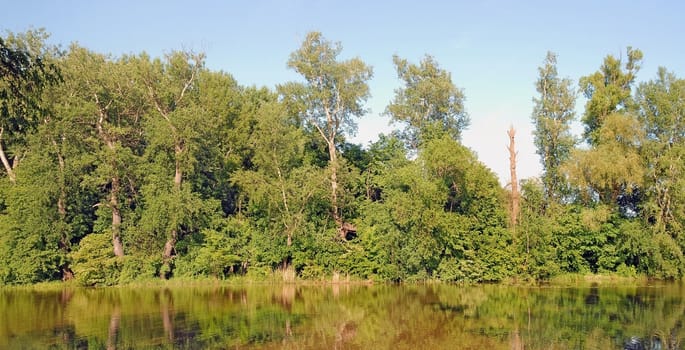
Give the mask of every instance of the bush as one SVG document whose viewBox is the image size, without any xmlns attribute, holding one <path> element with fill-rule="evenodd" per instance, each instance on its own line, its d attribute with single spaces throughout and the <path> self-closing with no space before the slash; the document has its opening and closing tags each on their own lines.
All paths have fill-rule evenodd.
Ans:
<svg viewBox="0 0 685 350">
<path fill-rule="evenodd" d="M 123 260 L 123 264 L 119 278 L 119 283 L 129 283 L 138 280 L 143 280 L 153 278 L 159 276 L 159 272 L 162 265 L 162 261 L 161 257 L 146 257 L 133 255 L 135 256 L 126 256 Z"/>
<path fill-rule="evenodd" d="M 104 233 L 97 233 L 88 235 L 82 239 L 77 250 L 73 251 L 71 255 L 73 263 L 72 267 L 77 283 L 86 286 L 97 286 L 114 285 L 118 283 L 123 260 L 114 256 L 111 240 L 109 235 Z"/>
<path fill-rule="evenodd" d="M 191 248 L 188 255 L 180 257 L 176 262 L 176 274 L 183 276 L 206 276 L 220 278 L 226 278 L 230 273 L 233 266 L 240 264 L 240 257 L 234 254 L 229 237 L 225 234 L 211 229 L 203 230 L 204 241 L 201 245 Z"/>
</svg>

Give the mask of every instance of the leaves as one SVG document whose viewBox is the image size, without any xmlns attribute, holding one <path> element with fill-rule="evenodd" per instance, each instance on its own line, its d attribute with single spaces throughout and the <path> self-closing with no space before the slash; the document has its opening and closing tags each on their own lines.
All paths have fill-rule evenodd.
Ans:
<svg viewBox="0 0 685 350">
<path fill-rule="evenodd" d="M 440 68 L 438 64 L 433 57 L 426 55 L 419 65 L 412 64 L 396 55 L 392 57 L 399 77 L 403 82 L 405 87 L 395 90 L 395 99 L 387 107 L 385 113 L 395 121 L 406 124 L 403 137 L 410 149 L 416 150 L 419 146 L 433 138 L 439 138 L 444 132 L 455 140 L 459 140 L 463 131 L 468 126 L 470 121 L 464 107 L 464 93 L 456 87 L 452 81 L 450 73 Z"/>
</svg>

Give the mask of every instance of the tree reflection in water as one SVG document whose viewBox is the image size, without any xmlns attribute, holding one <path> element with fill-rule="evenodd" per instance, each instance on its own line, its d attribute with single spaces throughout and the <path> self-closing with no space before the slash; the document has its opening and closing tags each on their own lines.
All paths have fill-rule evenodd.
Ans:
<svg viewBox="0 0 685 350">
<path fill-rule="evenodd" d="M 631 349 L 660 350 L 683 349 L 685 306 L 683 288 L 676 284 L 652 286 L 617 287 L 592 286 L 571 288 L 531 288 L 496 286 L 408 285 L 356 286 L 352 285 L 304 286 L 286 284 L 277 286 L 225 287 L 77 289 L 51 292 L 0 290 L 0 348 L 193 348 L 288 349 L 362 349 L 371 348 L 404 349 L 427 348 L 492 349 Z"/>
</svg>

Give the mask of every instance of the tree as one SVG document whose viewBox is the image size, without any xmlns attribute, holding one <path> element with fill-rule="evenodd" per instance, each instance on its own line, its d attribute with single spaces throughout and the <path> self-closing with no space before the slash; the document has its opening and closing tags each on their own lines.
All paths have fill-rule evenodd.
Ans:
<svg viewBox="0 0 685 350">
<path fill-rule="evenodd" d="M 0 38 L 0 159 L 9 179 L 13 184 L 16 180 L 15 170 L 19 163 L 23 153 L 21 149 L 25 144 L 27 134 L 31 131 L 40 123 L 43 112 L 40 101 L 43 89 L 60 81 L 60 74 L 52 60 L 58 54 L 55 49 L 44 45 L 48 35 L 44 30 L 37 30 L 15 35 L 10 33 L 6 39 Z"/>
<path fill-rule="evenodd" d="M 571 86 L 571 80 L 567 78 L 559 78 L 556 66 L 557 58 L 554 53 L 548 52 L 543 66 L 538 68 L 539 77 L 536 83 L 536 89 L 540 95 L 533 99 L 535 105 L 533 110 L 532 119 L 535 126 L 534 135 L 534 141 L 536 148 L 536 152 L 540 157 L 543 169 L 542 181 L 547 205 L 560 202 L 568 193 L 567 182 L 560 170 L 561 165 L 569 158 L 576 141 L 570 130 L 574 118 L 575 94 Z"/>
<path fill-rule="evenodd" d="M 151 59 L 144 55 L 138 58 L 138 79 L 147 92 L 147 102 L 151 107 L 152 111 L 146 120 L 146 129 L 149 144 L 146 150 L 150 168 L 150 174 L 144 187 L 145 211 L 141 220 L 145 222 L 147 232 L 164 236 L 165 241 L 162 251 L 163 266 L 160 275 L 164 278 L 168 277 L 172 269 L 171 259 L 177 255 L 176 244 L 187 234 L 198 232 L 200 227 L 213 215 L 218 213 L 218 201 L 202 198 L 193 186 L 202 164 L 198 163 L 205 139 L 211 139 L 226 123 L 225 116 L 208 110 L 200 101 L 202 76 L 208 79 L 212 76 L 204 74 L 204 54 L 180 51 L 169 53 L 164 59 Z M 207 93 L 213 93 L 218 91 L 208 88 Z"/>
<path fill-rule="evenodd" d="M 605 118 L 603 125 L 595 137 L 596 146 L 588 150 L 578 149 L 574 150 L 569 160 L 562 166 L 562 171 L 568 176 L 571 183 L 581 189 L 582 195 L 586 201 L 592 201 L 596 199 L 605 204 L 612 205 L 623 210 L 633 211 L 637 209 L 635 203 L 630 197 L 637 193 L 643 181 L 645 167 L 637 148 L 642 144 L 643 135 L 636 117 L 628 116 L 614 113 Z"/>
<path fill-rule="evenodd" d="M 628 47 L 626 51 L 627 55 L 627 61 L 622 69 L 623 61 L 610 55 L 606 57 L 599 71 L 580 79 L 580 89 L 588 100 L 582 120 L 585 125 L 584 135 L 589 144 L 593 145 L 598 142 L 599 132 L 607 116 L 615 112 L 623 113 L 631 111 L 633 104 L 631 96 L 632 88 L 636 75 L 639 70 L 643 56 L 642 51 Z"/>
<path fill-rule="evenodd" d="M 621 66 L 622 62 L 609 54 L 598 72 L 580 79 L 581 88 L 588 100 L 583 119 L 585 126 L 585 137 L 591 148 L 587 150 L 575 150 L 565 169 L 570 177 L 571 182 L 581 187 L 586 200 L 597 199 L 606 204 L 612 205 L 621 210 L 627 215 L 634 215 L 637 208 L 637 196 L 643 178 L 644 166 L 638 152 L 642 142 L 643 134 L 635 115 L 635 105 L 632 98 L 631 91 L 635 76 L 642 58 L 642 53 L 629 47 L 627 51 L 628 61 L 625 66 L 625 72 Z"/>
<path fill-rule="evenodd" d="M 299 96 L 303 103 L 305 109 L 301 114 L 302 119 L 309 125 L 316 129 L 326 144 L 329 155 L 329 169 L 330 173 L 332 214 L 341 237 L 345 235 L 344 224 L 339 201 L 339 184 L 338 177 L 339 167 L 337 143 L 345 133 L 354 133 L 356 129 L 356 124 L 352 118 L 361 116 L 366 112 L 362 104 L 369 96 L 369 90 L 367 82 L 372 76 L 372 69 L 358 58 L 339 61 L 338 56 L 342 49 L 341 44 L 328 42 L 319 32 L 310 32 L 299 49 L 291 54 L 287 65 L 305 78 L 306 84 L 291 84 L 283 88 Z"/>
<path fill-rule="evenodd" d="M 320 169 L 309 164 L 305 158 L 305 135 L 287 116 L 282 105 L 276 102 L 265 103 L 257 112 L 256 122 L 251 139 L 254 154 L 252 158 L 253 168 L 237 171 L 233 180 L 246 192 L 250 202 L 250 212 L 255 222 L 268 234 L 278 238 L 285 237 L 285 256 L 281 256 L 285 268 L 292 257 L 291 247 L 296 236 L 304 234 L 307 222 L 316 214 L 312 212 L 312 203 L 317 203 L 317 198 L 326 197 L 322 190 L 326 179 Z M 271 248 L 263 247 L 264 251 Z"/>
<path fill-rule="evenodd" d="M 646 133 L 644 142 L 641 148 L 642 157 L 646 165 L 645 182 L 644 188 L 646 199 L 643 205 L 645 218 L 655 226 L 657 231 L 666 231 L 679 236 L 685 222 L 685 184 L 682 179 L 685 169 L 685 164 L 683 160 L 685 156 L 685 121 L 682 117 L 685 109 L 685 80 L 677 78 L 673 73 L 669 73 L 665 68 L 660 68 L 657 75 L 656 79 L 640 85 L 637 91 L 636 101 L 639 107 L 638 118 L 641 127 Z"/>
<path fill-rule="evenodd" d="M 452 81 L 450 73 L 441 68 L 432 56 L 426 55 L 419 65 L 409 63 L 406 59 L 401 59 L 396 55 L 392 57 L 399 77 L 403 82 L 405 87 L 395 90 L 395 98 L 387 107 L 385 113 L 391 117 L 393 121 L 407 124 L 402 136 L 410 149 L 417 150 L 421 144 L 433 138 L 439 137 L 442 133 L 446 133 L 455 140 L 459 140 L 463 131 L 470 123 L 469 118 L 464 108 L 464 96 L 462 91 L 456 87 Z"/>
<path fill-rule="evenodd" d="M 116 60 L 73 45 L 67 55 L 64 70 L 66 88 L 72 92 L 69 96 L 72 110 L 68 112 L 78 122 L 91 126 L 90 130 L 85 131 L 84 137 L 93 137 L 97 142 L 92 151 L 96 154 L 96 169 L 86 183 L 98 187 L 106 194 L 99 211 L 101 217 L 110 216 L 109 222 L 114 253 L 118 257 L 124 256 L 124 248 L 121 231 L 123 216 L 122 212 L 132 203 L 139 184 L 136 184 L 134 170 L 138 164 L 143 142 L 141 135 L 141 118 L 145 112 L 142 92 L 131 77 L 134 71 L 127 56 Z"/>
</svg>

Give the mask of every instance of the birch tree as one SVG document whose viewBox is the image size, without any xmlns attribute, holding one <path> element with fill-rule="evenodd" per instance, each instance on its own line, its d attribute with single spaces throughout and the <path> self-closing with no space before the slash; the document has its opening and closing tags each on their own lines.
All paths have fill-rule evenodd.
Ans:
<svg viewBox="0 0 685 350">
<path fill-rule="evenodd" d="M 313 127 L 327 146 L 329 158 L 328 164 L 330 176 L 332 215 L 343 239 L 346 234 L 339 201 L 340 192 L 338 177 L 340 164 L 338 158 L 338 144 L 344 135 L 356 132 L 355 118 L 361 117 L 366 111 L 363 105 L 370 95 L 367 81 L 372 77 L 372 69 L 359 58 L 344 60 L 338 58 L 342 48 L 341 44 L 328 41 L 318 32 L 310 32 L 306 37 L 300 48 L 291 54 L 287 65 L 303 76 L 306 84 L 290 84 L 286 89 L 299 95 L 304 104 L 304 111 L 300 114 L 306 124 Z"/>
</svg>

